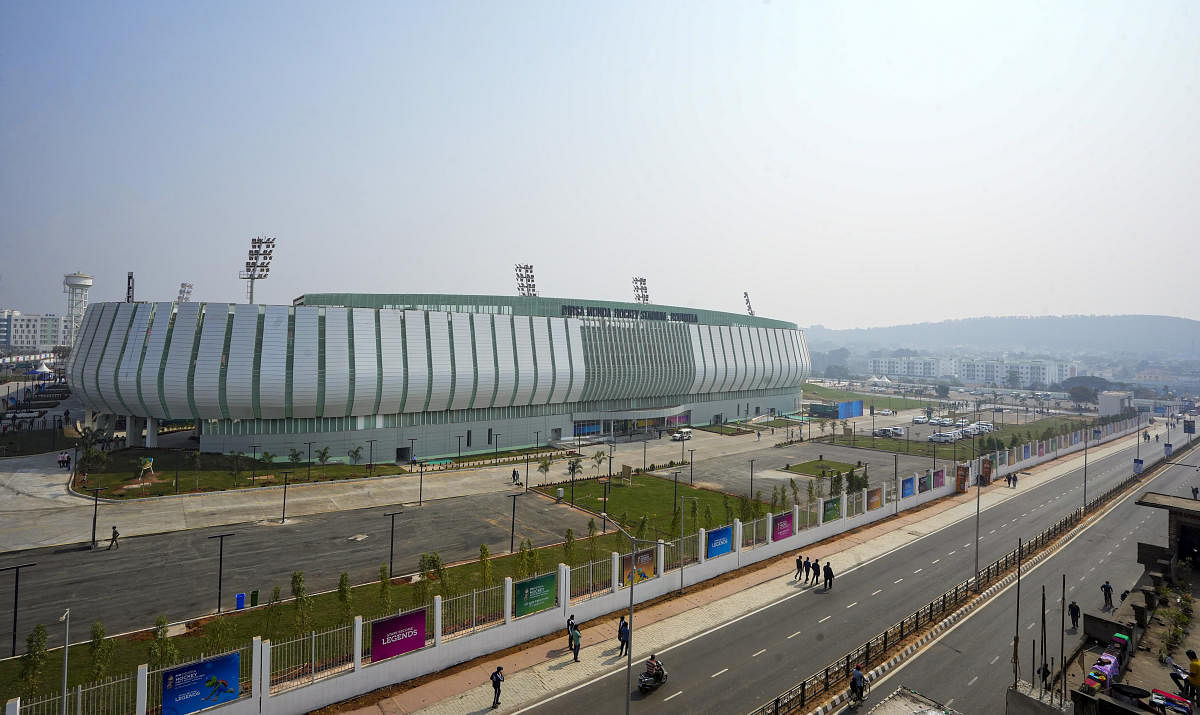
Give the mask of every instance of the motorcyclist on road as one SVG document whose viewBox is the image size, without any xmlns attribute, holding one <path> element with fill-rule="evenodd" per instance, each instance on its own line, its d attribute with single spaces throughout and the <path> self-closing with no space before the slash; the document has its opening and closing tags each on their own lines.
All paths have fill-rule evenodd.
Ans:
<svg viewBox="0 0 1200 715">
<path fill-rule="evenodd" d="M 646 663 L 646 673 L 654 678 L 656 682 L 661 682 L 663 669 L 662 663 L 656 659 L 656 655 L 652 654 Z"/>
<path fill-rule="evenodd" d="M 863 699 L 864 676 L 860 665 L 856 664 L 851 675 L 851 690 L 856 699 L 861 700 Z"/>
</svg>

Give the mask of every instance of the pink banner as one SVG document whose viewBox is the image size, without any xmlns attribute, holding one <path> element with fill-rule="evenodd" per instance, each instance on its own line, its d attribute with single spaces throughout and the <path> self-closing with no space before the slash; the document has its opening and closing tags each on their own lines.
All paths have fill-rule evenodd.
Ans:
<svg viewBox="0 0 1200 715">
<path fill-rule="evenodd" d="M 791 510 L 773 516 L 772 523 L 772 541 L 778 541 L 787 538 L 793 535 L 794 531 L 793 524 L 793 514 Z"/>
<path fill-rule="evenodd" d="M 423 648 L 425 644 L 426 609 L 422 608 L 405 614 L 376 620 L 372 623 L 371 660 L 375 662 Z"/>
<path fill-rule="evenodd" d="M 944 479 L 945 475 L 944 470 L 940 469 L 933 472 L 933 488 L 939 488 L 944 486 Z"/>
</svg>

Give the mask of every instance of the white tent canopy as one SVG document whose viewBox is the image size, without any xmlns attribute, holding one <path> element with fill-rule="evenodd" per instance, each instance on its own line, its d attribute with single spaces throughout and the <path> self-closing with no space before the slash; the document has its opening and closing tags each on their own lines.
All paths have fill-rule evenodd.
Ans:
<svg viewBox="0 0 1200 715">
<path fill-rule="evenodd" d="M 50 373 L 55 372 L 46 365 L 44 361 L 42 361 L 37 368 L 34 369 L 34 372 L 41 373 Z"/>
</svg>

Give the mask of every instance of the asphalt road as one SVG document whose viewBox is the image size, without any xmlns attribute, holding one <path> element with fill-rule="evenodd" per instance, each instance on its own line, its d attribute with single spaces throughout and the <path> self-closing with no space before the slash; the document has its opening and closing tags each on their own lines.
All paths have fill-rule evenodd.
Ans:
<svg viewBox="0 0 1200 715">
<path fill-rule="evenodd" d="M 173 622 L 214 612 L 217 600 L 218 541 L 210 536 L 233 532 L 224 545 L 223 608 L 233 608 L 235 593 L 258 589 L 265 600 L 276 584 L 287 594 L 291 571 L 303 571 L 310 592 L 335 589 L 341 572 L 348 572 L 353 585 L 378 579 L 378 567 L 389 560 L 390 508 L 375 508 L 299 517 L 281 525 L 276 520 L 120 539 L 119 549 L 92 551 L 81 545 L 32 550 L 0 556 L 0 567 L 35 561 L 37 565 L 20 572 L 19 651 L 29 630 L 38 622 L 52 624 L 67 606 L 78 624 L 102 620 L 110 634 L 149 627 L 160 612 Z M 420 553 L 437 551 L 446 562 L 476 559 L 480 543 L 487 543 L 493 555 L 509 551 L 512 502 L 506 494 L 485 494 L 432 501 L 420 508 L 406 507 L 396 519 L 396 575 L 415 573 Z M 561 541 L 567 527 L 586 535 L 588 516 L 532 494 L 518 498 L 516 539 L 531 538 L 536 546 Z M 0 573 L 0 657 L 7 657 L 12 628 L 13 575 Z M 61 629 L 50 628 L 50 647 L 61 644 Z M 85 638 L 87 627 L 75 632 Z"/>
<path fill-rule="evenodd" d="M 669 686 L 643 697 L 633 694 L 635 708 L 644 711 L 745 712 L 764 702 L 857 644 L 908 614 L 938 593 L 971 575 L 974 565 L 975 519 L 965 519 L 847 572 L 838 572 L 837 558 L 833 559 L 836 576 L 833 592 L 796 585 L 796 593 L 768 607 L 660 653 L 671 675 Z M 1018 538 L 1031 536 L 1082 504 L 1082 470 L 1077 470 L 988 509 L 981 516 L 980 565 L 986 564 L 1015 547 Z M 616 667 L 610 674 L 533 707 L 535 712 L 618 712 L 624 709 L 625 683 L 622 670 Z M 1092 463 L 1088 467 L 1089 494 L 1096 494 L 1130 475 L 1133 447 Z"/>
<path fill-rule="evenodd" d="M 1162 510 L 1136 506 L 1136 497 L 1146 490 L 1189 496 L 1196 470 L 1174 466 L 1138 490 L 1064 548 L 1021 579 L 1020 624 L 1016 622 L 1016 588 L 1012 588 L 989 603 L 872 689 L 867 701 L 857 709 L 866 712 L 901 683 L 944 704 L 967 713 L 1004 712 L 1006 689 L 1012 680 L 1012 639 L 1014 630 L 1019 632 L 1020 677 L 1029 682 L 1037 668 L 1031 652 L 1033 639 L 1040 641 L 1041 588 L 1045 585 L 1047 602 L 1047 657 L 1059 663 L 1062 578 L 1066 574 L 1068 603 L 1076 599 L 1084 612 L 1100 613 L 1103 602 L 1100 586 L 1109 579 L 1116 594 L 1131 587 L 1144 569 L 1136 562 L 1138 541 L 1166 545 L 1168 515 Z M 1083 637 L 1070 627 L 1068 618 L 1063 651 L 1069 654 Z M 1142 667 L 1159 667 L 1151 659 Z"/>
</svg>

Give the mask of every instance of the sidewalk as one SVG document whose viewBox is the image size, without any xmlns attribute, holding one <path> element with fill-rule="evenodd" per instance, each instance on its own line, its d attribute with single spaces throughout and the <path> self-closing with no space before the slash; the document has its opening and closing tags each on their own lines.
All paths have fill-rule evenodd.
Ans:
<svg viewBox="0 0 1200 715">
<path fill-rule="evenodd" d="M 482 711 L 490 706 L 492 694 L 489 676 L 497 663 L 506 667 L 501 712 L 512 712 L 556 694 L 560 694 L 618 668 L 625 659 L 617 657 L 616 629 L 618 612 L 606 619 L 582 624 L 583 644 L 578 665 L 572 662 L 562 644 L 566 634 L 547 636 L 497 658 L 480 658 L 435 679 L 381 699 L 374 704 L 342 707 L 339 711 L 367 715 L 423 712 L 436 714 Z M 634 660 L 641 662 L 652 652 L 662 653 L 681 643 L 790 596 L 812 589 L 792 581 L 794 551 L 777 559 L 737 572 L 710 586 L 695 586 L 683 596 L 636 608 L 637 633 Z M 922 537 L 975 514 L 975 492 L 956 495 L 802 549 L 804 555 L 817 557 L 823 562 L 832 558 L 837 574 L 845 574 Z M 1083 454 L 1028 470 L 1016 489 L 994 484 L 983 492 L 981 500 L 984 509 L 1013 498 L 1082 466 Z M 1134 444 L 1136 434 L 1090 451 L 1088 459 L 1098 459 Z"/>
</svg>

